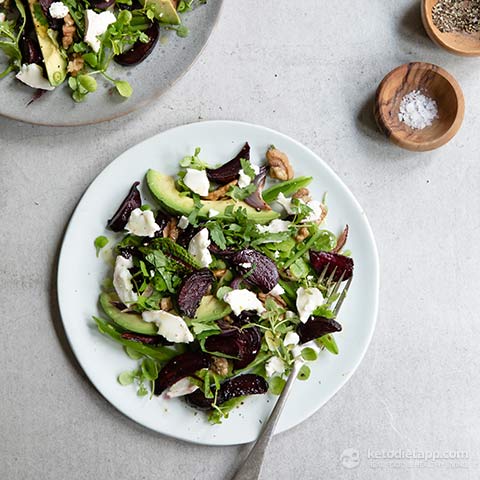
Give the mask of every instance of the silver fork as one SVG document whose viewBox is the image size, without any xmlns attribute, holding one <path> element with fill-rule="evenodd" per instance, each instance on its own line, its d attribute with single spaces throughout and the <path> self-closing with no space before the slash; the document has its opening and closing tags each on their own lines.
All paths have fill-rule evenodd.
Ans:
<svg viewBox="0 0 480 480">
<path fill-rule="evenodd" d="M 258 438 L 242 464 L 230 480 L 255 480 L 259 478 L 267 449 L 289 394 L 296 378 L 301 367 L 301 362 L 295 361 L 285 386 L 269 418 L 265 424 Z M 335 268 L 325 282 L 327 298 L 337 294 L 344 277 L 344 272 L 337 282 L 333 282 L 333 278 L 335 274 Z M 350 277 L 337 299 L 333 313 L 336 318 L 350 286 L 353 277 Z M 328 268 L 328 264 L 324 269 L 319 278 L 319 283 L 323 282 Z"/>
</svg>

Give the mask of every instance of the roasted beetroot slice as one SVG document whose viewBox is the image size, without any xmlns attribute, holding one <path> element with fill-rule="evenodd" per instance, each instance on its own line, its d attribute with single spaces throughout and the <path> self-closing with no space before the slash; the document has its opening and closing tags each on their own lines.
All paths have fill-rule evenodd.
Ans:
<svg viewBox="0 0 480 480">
<path fill-rule="evenodd" d="M 233 398 L 250 395 L 263 394 L 268 391 L 268 383 L 263 377 L 253 374 L 245 374 L 227 380 L 222 384 L 217 397 L 217 404 L 221 404 Z"/>
<path fill-rule="evenodd" d="M 260 349 L 261 343 L 261 336 L 258 328 L 253 327 L 242 329 L 233 329 L 217 335 L 213 335 L 208 337 L 205 342 L 205 347 L 210 353 L 219 352 L 236 358 L 233 362 L 234 369 L 239 369 L 244 368 L 252 362 L 256 357 Z"/>
<path fill-rule="evenodd" d="M 134 333 L 126 332 L 121 335 L 124 339 L 142 343 L 146 345 L 159 345 L 172 344 L 169 342 L 165 342 L 163 337 L 159 336 L 149 335 L 138 334 Z"/>
<path fill-rule="evenodd" d="M 259 174 L 254 178 L 253 182 L 257 187 L 255 191 L 243 201 L 254 208 L 258 211 L 265 210 L 271 210 L 271 207 L 263 200 L 262 193 L 265 184 L 267 172 L 267 167 L 263 165 L 260 169 Z"/>
<path fill-rule="evenodd" d="M 155 382 L 154 394 L 159 395 L 165 390 L 181 379 L 192 375 L 198 370 L 209 367 L 211 363 L 211 356 L 203 352 L 186 352 L 175 357 L 167 363 L 159 373 L 159 375 Z"/>
<path fill-rule="evenodd" d="M 275 263 L 265 255 L 253 249 L 245 249 L 235 253 L 235 254 L 230 257 L 232 263 L 240 274 L 244 275 L 244 280 L 249 284 L 258 287 L 262 292 L 267 293 L 271 291 L 277 284 L 279 279 L 279 274 Z"/>
<path fill-rule="evenodd" d="M 208 290 L 214 281 L 214 277 L 211 271 L 205 268 L 190 274 L 184 281 L 179 291 L 178 298 L 178 306 L 181 313 L 193 319 L 203 297 L 205 296 Z"/>
<path fill-rule="evenodd" d="M 242 169 L 240 159 L 250 160 L 250 147 L 247 141 L 243 147 L 241 151 L 237 155 L 237 156 L 217 169 L 207 169 L 207 175 L 210 181 L 215 182 L 219 184 L 226 184 L 234 180 L 238 177 L 241 167 Z"/>
<path fill-rule="evenodd" d="M 128 50 L 121 54 L 115 56 L 114 58 L 115 62 L 123 66 L 131 66 L 136 65 L 142 62 L 150 55 L 158 40 L 159 36 L 159 27 L 155 21 L 143 32 L 148 36 L 148 40 L 145 44 L 139 40 Z"/>
<path fill-rule="evenodd" d="M 268 391 L 268 383 L 263 377 L 253 374 L 245 374 L 227 380 L 222 384 L 218 392 L 216 405 L 220 405 L 233 398 L 250 395 L 263 394 Z M 207 399 L 201 390 L 197 390 L 197 391 L 185 397 L 187 402 L 191 405 L 201 410 L 210 410 L 213 399 Z"/>
<path fill-rule="evenodd" d="M 133 210 L 141 206 L 141 199 L 140 194 L 137 187 L 141 182 L 135 182 L 132 186 L 128 194 L 125 198 L 120 205 L 118 209 L 113 216 L 107 223 L 107 227 L 113 231 L 118 232 L 122 231 L 127 223 L 130 215 Z"/>
<path fill-rule="evenodd" d="M 206 411 L 211 409 L 214 398 L 206 398 L 202 390 L 199 389 L 192 393 L 184 397 L 187 403 L 196 409 Z"/>
<path fill-rule="evenodd" d="M 329 319 L 324 317 L 312 317 L 305 323 L 301 323 L 297 328 L 297 332 L 300 338 L 300 343 L 305 343 L 314 339 L 319 338 L 327 334 L 337 332 L 342 330 L 342 326 L 338 322 L 333 319 Z"/>
<path fill-rule="evenodd" d="M 327 279 L 335 269 L 333 277 L 333 281 L 338 281 L 343 273 L 343 281 L 347 280 L 353 275 L 354 263 L 352 258 L 337 253 L 325 252 L 318 252 L 310 250 L 309 254 L 311 263 L 313 267 L 319 275 L 327 266 L 326 275 Z"/>
</svg>

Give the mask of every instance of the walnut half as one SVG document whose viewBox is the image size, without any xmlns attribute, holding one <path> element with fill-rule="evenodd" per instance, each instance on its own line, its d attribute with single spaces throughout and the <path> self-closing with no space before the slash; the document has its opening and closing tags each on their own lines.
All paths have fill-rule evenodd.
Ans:
<svg viewBox="0 0 480 480">
<path fill-rule="evenodd" d="M 283 181 L 292 179 L 294 175 L 293 169 L 286 154 L 272 146 L 267 150 L 266 157 L 267 161 L 270 168 L 269 171 L 270 177 L 278 179 Z"/>
<path fill-rule="evenodd" d="M 226 376 L 228 373 L 228 360 L 224 358 L 218 357 L 214 357 L 213 360 L 212 364 L 210 368 L 211 371 L 221 376 Z"/>
</svg>

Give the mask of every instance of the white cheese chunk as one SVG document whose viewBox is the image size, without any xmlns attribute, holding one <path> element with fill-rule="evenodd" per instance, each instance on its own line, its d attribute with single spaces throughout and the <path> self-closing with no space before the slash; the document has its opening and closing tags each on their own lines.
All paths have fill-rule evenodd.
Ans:
<svg viewBox="0 0 480 480">
<path fill-rule="evenodd" d="M 208 214 L 209 218 L 212 218 L 219 215 L 220 213 L 220 212 L 212 208 L 210 208 Z"/>
<path fill-rule="evenodd" d="M 287 232 L 291 224 L 291 222 L 283 220 L 278 219 L 274 219 L 267 225 L 257 225 L 257 230 L 261 233 L 278 233 Z"/>
<path fill-rule="evenodd" d="M 266 310 L 263 305 L 257 297 L 255 293 L 245 289 L 237 289 L 229 292 L 224 295 L 223 299 L 232 309 L 234 314 L 237 315 L 244 311 L 255 311 L 261 314 Z"/>
<path fill-rule="evenodd" d="M 270 295 L 279 296 L 285 293 L 285 291 L 281 285 L 279 284 L 277 284 L 269 293 Z"/>
<path fill-rule="evenodd" d="M 286 213 L 290 215 L 294 213 L 293 211 L 292 200 L 291 198 L 287 198 L 283 193 L 279 193 L 279 194 L 276 200 L 281 206 L 285 209 Z"/>
<path fill-rule="evenodd" d="M 305 204 L 313 211 L 303 219 L 301 223 L 313 222 L 317 222 L 322 218 L 323 214 L 323 210 L 321 202 L 314 200 L 313 200 Z"/>
<path fill-rule="evenodd" d="M 165 392 L 165 396 L 169 399 L 187 395 L 192 393 L 200 387 L 192 383 L 188 377 L 187 377 L 178 381 L 174 384 Z"/>
<path fill-rule="evenodd" d="M 16 78 L 27 85 L 31 87 L 36 89 L 49 90 L 54 90 L 54 87 L 50 83 L 43 75 L 43 70 L 41 66 L 37 64 L 33 63 L 31 64 L 23 64 L 20 69 L 20 71 L 16 74 Z"/>
<path fill-rule="evenodd" d="M 186 168 L 186 173 L 183 179 L 184 184 L 192 191 L 197 194 L 201 196 L 208 196 L 210 184 L 205 170 L 199 170 L 190 168 Z"/>
<path fill-rule="evenodd" d="M 240 188 L 244 188 L 251 184 L 251 182 L 252 180 L 250 176 L 245 173 L 243 169 L 240 169 L 239 173 L 238 186 Z"/>
<path fill-rule="evenodd" d="M 296 305 L 299 315 L 301 322 L 303 323 L 307 322 L 308 319 L 316 308 L 324 304 L 325 302 L 322 292 L 318 288 L 314 287 L 307 288 L 299 287 L 296 292 L 297 296 Z"/>
<path fill-rule="evenodd" d="M 193 342 L 194 338 L 187 325 L 181 317 L 162 310 L 157 310 L 153 311 L 143 311 L 142 316 L 143 320 L 150 323 L 155 323 L 158 328 L 158 333 L 169 341 L 176 343 L 188 343 Z"/>
<path fill-rule="evenodd" d="M 5 13 L 1 12 L 0 13 L 0 22 L 4 22 L 6 20 L 6 16 Z M 0 2 L 0 3 L 4 3 L 2 2 Z"/>
<path fill-rule="evenodd" d="M 134 235 L 142 237 L 147 237 L 153 238 L 156 232 L 160 230 L 159 225 L 155 221 L 154 213 L 150 210 L 143 211 L 139 208 L 135 208 L 131 213 L 128 221 L 125 228 L 128 232 Z"/>
<path fill-rule="evenodd" d="M 97 37 L 105 33 L 109 25 L 116 21 L 115 15 L 109 11 L 104 11 L 98 14 L 92 10 L 88 9 L 85 12 L 85 32 L 84 41 L 91 46 L 92 50 L 96 53 L 100 50 L 101 42 Z"/>
<path fill-rule="evenodd" d="M 52 2 L 49 8 L 49 12 L 52 18 L 61 19 L 65 17 L 69 12 L 69 10 L 67 6 L 62 2 L 60 2 L 62 1 Z"/>
<path fill-rule="evenodd" d="M 274 356 L 273 355 L 266 363 L 265 368 L 267 376 L 270 377 L 274 376 L 276 374 L 283 374 L 285 370 L 285 365 L 282 359 L 278 357 Z"/>
<path fill-rule="evenodd" d="M 183 230 L 187 228 L 189 224 L 189 221 L 187 217 L 183 216 L 181 216 L 178 222 L 178 227 Z"/>
<path fill-rule="evenodd" d="M 209 232 L 207 228 L 204 228 L 198 232 L 191 240 L 188 247 L 188 252 L 199 262 L 202 267 L 208 267 L 212 261 L 212 257 L 208 248 L 211 243 L 209 237 Z"/>
<path fill-rule="evenodd" d="M 283 343 L 285 347 L 290 345 L 294 346 L 298 344 L 300 340 L 299 336 L 296 332 L 290 331 L 285 335 Z"/>
<path fill-rule="evenodd" d="M 133 261 L 131 257 L 127 259 L 120 255 L 116 257 L 113 278 L 113 284 L 120 301 L 126 305 L 136 302 L 138 299 L 137 293 L 133 291 L 132 276 L 128 269 L 133 268 Z"/>
</svg>

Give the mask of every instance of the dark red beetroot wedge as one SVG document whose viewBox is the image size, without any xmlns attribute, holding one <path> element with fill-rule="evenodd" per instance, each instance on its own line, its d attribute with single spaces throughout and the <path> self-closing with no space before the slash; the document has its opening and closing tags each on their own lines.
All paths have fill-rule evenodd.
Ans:
<svg viewBox="0 0 480 480">
<path fill-rule="evenodd" d="M 203 352 L 186 352 L 175 357 L 166 364 L 163 369 L 159 372 L 159 376 L 155 382 L 154 393 L 158 395 L 181 379 L 194 374 L 195 372 L 204 368 L 209 368 L 211 361 L 211 356 Z"/>
<path fill-rule="evenodd" d="M 157 43 L 159 36 L 159 25 L 154 21 L 144 32 L 148 37 L 148 41 L 144 43 L 138 40 L 130 49 L 121 54 L 115 56 L 114 58 L 115 62 L 123 66 L 131 66 L 139 64 L 148 57 Z"/>
<path fill-rule="evenodd" d="M 220 405 L 233 398 L 244 396 L 259 394 L 265 394 L 268 390 L 268 383 L 263 377 L 253 374 L 245 374 L 227 380 L 222 384 L 218 392 L 216 405 Z M 186 396 L 186 401 L 191 405 L 202 410 L 209 410 L 214 399 L 207 399 L 201 390 L 197 390 L 196 392 Z"/>
<path fill-rule="evenodd" d="M 301 323 L 297 328 L 297 332 L 300 338 L 300 343 L 305 343 L 312 340 L 319 338 L 327 334 L 337 332 L 342 330 L 342 327 L 336 320 L 323 317 L 312 317 L 305 323 Z"/>
<path fill-rule="evenodd" d="M 93 0 L 91 3 L 94 8 L 97 9 L 101 10 L 105 10 L 115 4 L 115 0 Z"/>
<path fill-rule="evenodd" d="M 311 263 L 316 272 L 320 274 L 327 266 L 326 275 L 327 279 L 335 269 L 333 277 L 333 281 L 338 281 L 343 273 L 343 281 L 347 280 L 353 275 L 354 263 L 352 258 L 337 253 L 325 252 L 317 252 L 310 249 L 309 254 Z"/>
<path fill-rule="evenodd" d="M 219 184 L 226 184 L 234 180 L 238 177 L 241 166 L 241 159 L 250 160 L 250 147 L 247 141 L 243 147 L 241 151 L 237 155 L 237 156 L 217 169 L 207 169 L 207 175 L 210 181 L 215 182 Z"/>
<path fill-rule="evenodd" d="M 214 281 L 214 275 L 206 268 L 205 268 L 193 273 L 185 279 L 179 291 L 178 298 L 178 306 L 182 314 L 192 318 L 194 317 L 202 299 L 206 294 Z"/>
<path fill-rule="evenodd" d="M 120 205 L 118 209 L 113 216 L 107 223 L 107 227 L 113 231 L 118 232 L 122 231 L 127 223 L 130 215 L 133 210 L 141 206 L 141 199 L 140 194 L 137 187 L 141 182 L 135 182 L 132 186 L 128 194 L 125 198 Z"/>
<path fill-rule="evenodd" d="M 205 347 L 210 353 L 218 352 L 237 358 L 233 361 L 234 369 L 239 369 L 244 368 L 250 364 L 256 357 L 260 349 L 261 343 L 261 336 L 258 328 L 253 327 L 242 329 L 232 329 L 217 335 L 213 335 L 208 337 L 205 342 Z"/>
<path fill-rule="evenodd" d="M 271 208 L 263 199 L 262 195 L 262 191 L 264 187 L 266 179 L 267 171 L 268 170 L 266 166 L 262 166 L 260 169 L 259 174 L 254 178 L 253 182 L 258 188 L 248 197 L 244 201 L 258 211 L 263 210 L 271 210 Z"/>
<path fill-rule="evenodd" d="M 171 342 L 167 342 L 162 336 L 146 335 L 126 332 L 121 334 L 122 338 L 133 341 L 145 344 L 146 345 L 162 345 L 171 344 Z"/>
<path fill-rule="evenodd" d="M 277 284 L 279 279 L 279 274 L 275 263 L 265 255 L 253 249 L 245 249 L 235 253 L 229 259 L 239 273 L 243 275 L 245 281 L 251 285 L 258 287 L 262 292 L 267 293 L 271 291 Z"/>
</svg>

